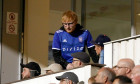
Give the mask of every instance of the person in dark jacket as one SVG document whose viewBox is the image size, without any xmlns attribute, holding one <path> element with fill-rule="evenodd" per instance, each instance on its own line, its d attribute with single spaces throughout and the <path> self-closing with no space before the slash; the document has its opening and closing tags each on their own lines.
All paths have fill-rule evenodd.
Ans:
<svg viewBox="0 0 140 84">
<path fill-rule="evenodd" d="M 73 57 L 71 55 L 72 53 L 79 52 L 85 52 L 85 46 L 87 46 L 89 53 L 92 58 L 93 62 L 97 63 L 99 58 L 98 57 L 96 54 L 95 50 L 94 49 L 94 44 L 92 43 L 93 41 L 92 37 L 89 31 L 88 30 L 84 30 L 82 26 L 76 22 L 78 22 L 78 19 L 76 13 L 72 11 L 67 11 L 63 13 L 62 18 L 62 25 L 63 25 L 60 29 L 56 31 L 54 35 L 52 47 L 53 51 L 53 55 L 55 62 L 61 64 L 64 69 L 66 69 L 66 65 L 67 67 L 71 67 L 71 65 Z"/>
<path fill-rule="evenodd" d="M 60 81 L 60 83 L 58 84 L 78 84 L 79 83 L 79 79 L 77 75 L 75 73 L 71 72 L 65 72 L 64 74 L 60 76 L 56 76 L 56 79 Z"/>
<path fill-rule="evenodd" d="M 38 63 L 34 62 L 30 62 L 26 64 L 21 64 L 23 63 L 20 64 L 23 69 L 22 74 L 22 79 L 33 78 L 31 77 L 39 76 L 41 73 L 41 69 Z"/>
</svg>

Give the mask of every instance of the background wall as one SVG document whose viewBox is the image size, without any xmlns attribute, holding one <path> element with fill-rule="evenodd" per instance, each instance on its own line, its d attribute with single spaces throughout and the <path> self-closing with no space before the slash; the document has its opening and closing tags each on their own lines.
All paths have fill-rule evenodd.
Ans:
<svg viewBox="0 0 140 84">
<path fill-rule="evenodd" d="M 40 65 L 42 69 L 42 73 L 44 73 L 43 71 L 43 67 L 47 66 L 48 60 L 48 37 L 49 33 L 48 35 L 49 29 L 49 0 L 25 0 L 25 20 L 24 37 L 24 63 L 31 62 L 29 61 L 34 61 L 40 64 Z"/>
</svg>

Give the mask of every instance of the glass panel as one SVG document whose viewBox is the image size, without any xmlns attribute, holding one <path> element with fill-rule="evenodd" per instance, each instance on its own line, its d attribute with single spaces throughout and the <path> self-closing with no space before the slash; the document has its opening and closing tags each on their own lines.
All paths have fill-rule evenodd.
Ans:
<svg viewBox="0 0 140 84">
<path fill-rule="evenodd" d="M 2 27 L 1 29 L 2 26 L 1 23 L 2 25 L 2 0 L 0 0 L 0 33 L 1 31 Z M 1 33 L 0 35 L 0 40 L 1 38 Z M 1 43 L 1 39 L 0 41 Z"/>
<path fill-rule="evenodd" d="M 62 25 L 61 21 L 61 17 L 63 12 L 71 9 L 71 0 L 58 0 L 60 1 L 56 0 L 50 0 L 50 13 L 49 11 L 50 19 L 49 24 L 50 26 L 49 33 L 55 33 L 55 31 L 59 29 Z"/>
<path fill-rule="evenodd" d="M 50 17 L 49 26 L 50 26 L 49 33 L 49 46 L 48 61 L 48 65 L 52 64 L 54 61 L 53 62 L 52 48 L 53 35 L 55 32 L 56 31 L 62 26 L 61 19 L 62 13 L 67 10 L 70 10 L 71 8 L 71 0 L 58 0 L 60 1 L 56 0 L 50 0 L 50 6 L 49 19 Z"/>
<path fill-rule="evenodd" d="M 135 7 L 136 13 L 136 34 L 140 34 L 140 0 L 136 0 L 135 5 L 136 3 Z"/>
<path fill-rule="evenodd" d="M 81 2 L 83 1 L 79 0 L 76 0 L 76 6 L 75 11 L 78 16 L 78 23 L 81 24 Z"/>
<path fill-rule="evenodd" d="M 100 34 L 105 34 L 109 36 L 112 40 L 121 39 L 119 38 L 129 37 L 131 34 L 131 0 L 86 0 L 86 17 L 85 24 L 86 22 L 85 28 L 88 29 L 91 33 L 93 37 L 93 39 L 97 39 L 95 38 Z M 79 3 L 76 3 L 76 5 L 79 5 Z M 80 8 L 75 8 L 78 9 Z"/>
</svg>

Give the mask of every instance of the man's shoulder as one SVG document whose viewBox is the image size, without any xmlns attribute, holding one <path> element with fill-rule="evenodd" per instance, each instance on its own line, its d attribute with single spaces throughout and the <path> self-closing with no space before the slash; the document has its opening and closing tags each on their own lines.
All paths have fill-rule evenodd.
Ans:
<svg viewBox="0 0 140 84">
<path fill-rule="evenodd" d="M 86 29 L 83 31 L 88 32 L 90 32 Z"/>
<path fill-rule="evenodd" d="M 65 31 L 63 30 L 57 30 L 56 33 L 63 33 Z"/>
<path fill-rule="evenodd" d="M 85 29 L 81 29 L 81 31 L 87 32 L 89 30 Z"/>
<path fill-rule="evenodd" d="M 81 32 L 88 33 L 90 32 L 86 29 L 82 29 Z"/>
</svg>

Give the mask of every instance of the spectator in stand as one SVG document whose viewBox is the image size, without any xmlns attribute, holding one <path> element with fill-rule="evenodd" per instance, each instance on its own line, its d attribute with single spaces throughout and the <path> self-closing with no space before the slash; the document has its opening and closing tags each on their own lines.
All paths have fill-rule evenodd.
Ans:
<svg viewBox="0 0 140 84">
<path fill-rule="evenodd" d="M 78 23 L 78 18 L 75 12 L 71 11 L 67 11 L 63 13 L 62 18 L 62 24 L 63 26 L 59 29 L 61 30 L 56 31 L 54 35 L 52 47 L 53 51 L 53 56 L 56 63 L 61 64 L 61 65 L 65 70 L 66 68 L 66 66 L 70 63 L 72 63 L 73 57 L 71 55 L 72 53 L 79 52 L 85 52 L 85 46 L 87 46 L 89 53 L 92 58 L 93 62 L 97 63 L 98 61 L 95 50 L 93 49 L 95 48 L 93 44 L 91 43 L 93 40 L 91 35 L 89 31 L 88 30 L 84 30 L 82 26 L 79 24 Z"/>
<path fill-rule="evenodd" d="M 132 72 L 131 77 L 133 84 L 140 84 L 140 65 L 136 65 L 133 69 Z"/>
<path fill-rule="evenodd" d="M 44 69 L 46 72 L 46 74 L 50 74 L 56 72 L 58 72 L 64 69 L 62 67 L 60 64 L 54 63 L 45 68 Z"/>
<path fill-rule="evenodd" d="M 61 76 L 57 76 L 56 79 L 61 81 L 60 82 L 59 84 L 77 84 L 79 81 L 78 77 L 75 73 L 71 72 L 66 72 Z"/>
<path fill-rule="evenodd" d="M 116 74 L 116 69 L 117 65 L 116 65 L 112 67 L 112 69 Z"/>
<path fill-rule="evenodd" d="M 132 69 L 133 69 L 135 65 L 133 60 L 128 58 L 122 58 L 124 59 L 120 59 L 117 64 L 115 69 L 114 69 L 117 76 L 122 75 L 126 76 L 130 78 L 131 76 Z"/>
<path fill-rule="evenodd" d="M 95 77 L 93 76 L 88 79 L 88 84 L 92 84 L 95 83 Z"/>
<path fill-rule="evenodd" d="M 33 77 L 38 76 L 41 74 L 41 69 L 38 63 L 34 62 L 30 62 L 26 64 L 21 64 L 23 63 L 20 64 L 23 69 L 22 76 L 23 79 L 29 78 Z"/>
<path fill-rule="evenodd" d="M 125 76 L 119 75 L 121 76 L 116 76 L 115 79 L 114 79 L 112 84 L 132 84 L 132 83 L 131 79 L 126 76 Z"/>
<path fill-rule="evenodd" d="M 77 53 L 72 53 L 71 56 L 73 57 L 73 61 L 70 66 L 68 65 L 67 64 L 67 69 L 71 69 L 83 66 L 88 63 L 90 62 L 90 56 L 85 52 L 75 52 Z M 71 68 L 71 66 L 72 66 L 72 67 Z"/>
<path fill-rule="evenodd" d="M 112 84 L 112 81 L 116 76 L 115 72 L 111 69 L 106 67 L 104 67 L 100 69 L 97 74 L 95 78 L 96 83 L 110 84 Z"/>
<path fill-rule="evenodd" d="M 96 38 L 95 42 L 93 42 L 95 45 L 95 49 L 98 56 L 99 54 L 99 64 L 104 64 L 104 44 L 103 43 L 111 41 L 109 37 L 105 35 L 101 34 Z"/>
</svg>

